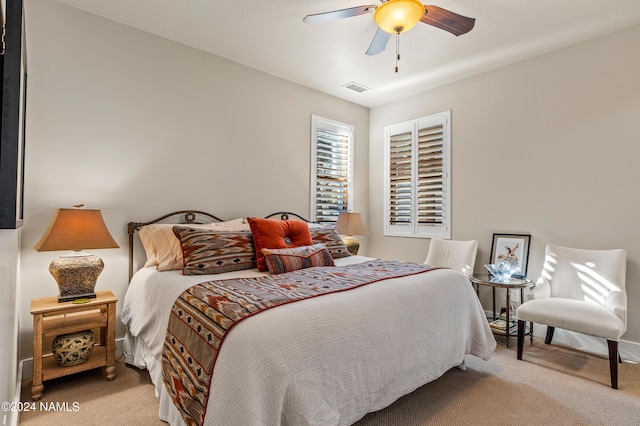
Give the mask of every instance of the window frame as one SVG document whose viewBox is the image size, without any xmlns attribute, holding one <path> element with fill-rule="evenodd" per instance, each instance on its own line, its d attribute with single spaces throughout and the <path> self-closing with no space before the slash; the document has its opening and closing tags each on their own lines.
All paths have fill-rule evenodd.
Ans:
<svg viewBox="0 0 640 426">
<path fill-rule="evenodd" d="M 424 238 L 436 238 L 451 239 L 451 233 L 451 138 L 451 111 L 442 112 L 384 127 L 384 236 Z M 430 127 L 442 125 L 442 207 L 441 224 L 426 225 L 418 223 L 417 219 L 418 213 L 418 197 L 417 193 L 418 179 L 417 152 L 419 131 Z M 391 224 L 391 137 L 408 133 L 411 132 L 411 193 L 410 222 L 406 225 Z"/>
<path fill-rule="evenodd" d="M 335 223 L 339 212 L 352 210 L 353 201 L 353 188 L 354 164 L 354 126 L 349 124 L 326 118 L 316 115 L 311 115 L 311 154 L 310 185 L 310 220 L 314 222 L 327 223 Z M 334 220 L 319 220 L 318 215 L 318 195 L 317 191 L 318 183 L 318 130 L 324 130 L 339 134 L 348 138 L 347 145 L 347 153 L 348 157 L 347 162 L 346 187 L 346 206 L 341 209 L 335 209 L 335 216 Z"/>
</svg>

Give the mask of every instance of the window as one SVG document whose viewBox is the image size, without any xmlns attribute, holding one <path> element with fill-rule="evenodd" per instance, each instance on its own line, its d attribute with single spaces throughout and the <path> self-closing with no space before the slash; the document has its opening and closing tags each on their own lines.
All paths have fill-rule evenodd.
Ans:
<svg viewBox="0 0 640 426">
<path fill-rule="evenodd" d="M 312 117 L 311 182 L 311 220 L 319 222 L 335 222 L 340 212 L 350 210 L 352 203 L 353 151 L 354 126 L 338 122 L 313 115 Z"/>
<path fill-rule="evenodd" d="M 450 182 L 450 111 L 440 113 L 385 127 L 385 224 L 384 235 L 429 238 L 433 237 L 450 238 L 451 197 Z"/>
</svg>

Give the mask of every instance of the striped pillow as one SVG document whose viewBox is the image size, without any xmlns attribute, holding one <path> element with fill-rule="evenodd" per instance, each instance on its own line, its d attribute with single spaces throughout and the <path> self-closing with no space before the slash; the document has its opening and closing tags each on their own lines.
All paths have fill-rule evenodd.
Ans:
<svg viewBox="0 0 640 426">
<path fill-rule="evenodd" d="M 220 231 L 174 226 L 173 230 L 181 245 L 183 256 L 183 275 L 193 275 L 216 274 L 233 271 L 257 268 L 253 238 L 250 230 L 230 231 Z"/>
<path fill-rule="evenodd" d="M 293 220 L 279 220 L 248 217 L 247 220 L 249 223 L 253 237 L 256 250 L 257 264 L 259 271 L 267 271 L 263 255 L 261 250 L 264 248 L 273 249 L 281 249 L 313 245 L 308 226 L 305 222 Z"/>
<path fill-rule="evenodd" d="M 271 274 L 279 274 L 296 270 L 318 266 L 335 266 L 333 259 L 327 248 L 324 244 L 315 244 L 315 245 L 281 249 L 262 249 L 266 265 Z"/>
<path fill-rule="evenodd" d="M 310 228 L 311 237 L 314 244 L 325 244 L 334 259 L 351 256 L 351 255 L 341 237 L 335 228 Z"/>
</svg>

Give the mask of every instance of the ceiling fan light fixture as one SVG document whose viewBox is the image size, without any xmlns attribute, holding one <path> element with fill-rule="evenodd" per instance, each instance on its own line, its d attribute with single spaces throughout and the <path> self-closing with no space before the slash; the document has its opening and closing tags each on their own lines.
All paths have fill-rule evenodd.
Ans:
<svg viewBox="0 0 640 426">
<path fill-rule="evenodd" d="M 425 6 L 418 0 L 389 0 L 378 7 L 374 14 L 374 20 L 381 29 L 392 34 L 398 34 L 407 31 L 417 24 L 425 13 Z"/>
</svg>

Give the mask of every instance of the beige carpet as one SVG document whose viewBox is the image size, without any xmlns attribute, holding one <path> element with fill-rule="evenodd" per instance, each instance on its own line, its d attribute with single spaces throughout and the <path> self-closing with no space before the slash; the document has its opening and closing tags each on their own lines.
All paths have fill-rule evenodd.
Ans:
<svg viewBox="0 0 640 426">
<path fill-rule="evenodd" d="M 625 363 L 620 365 L 619 391 L 609 388 L 608 360 L 554 345 L 544 345 L 540 339 L 532 346 L 526 345 L 523 362 L 516 360 L 514 347 L 507 349 L 502 340 L 490 361 L 486 362 L 470 356 L 467 360 L 467 371 L 453 369 L 437 380 L 422 387 L 383 410 L 368 415 L 355 424 L 359 426 L 416 425 L 614 425 L 627 426 L 640 425 L 640 365 Z M 97 370 L 46 382 L 42 401 L 48 404 L 55 402 L 67 403 L 71 411 L 75 401 L 80 410 L 65 412 L 23 412 L 20 417 L 19 425 L 164 425 L 157 417 L 158 405 L 147 372 L 128 367 L 119 360 L 115 381 L 104 381 L 101 371 Z M 22 401 L 30 401 L 30 382 L 24 382 Z"/>
</svg>

